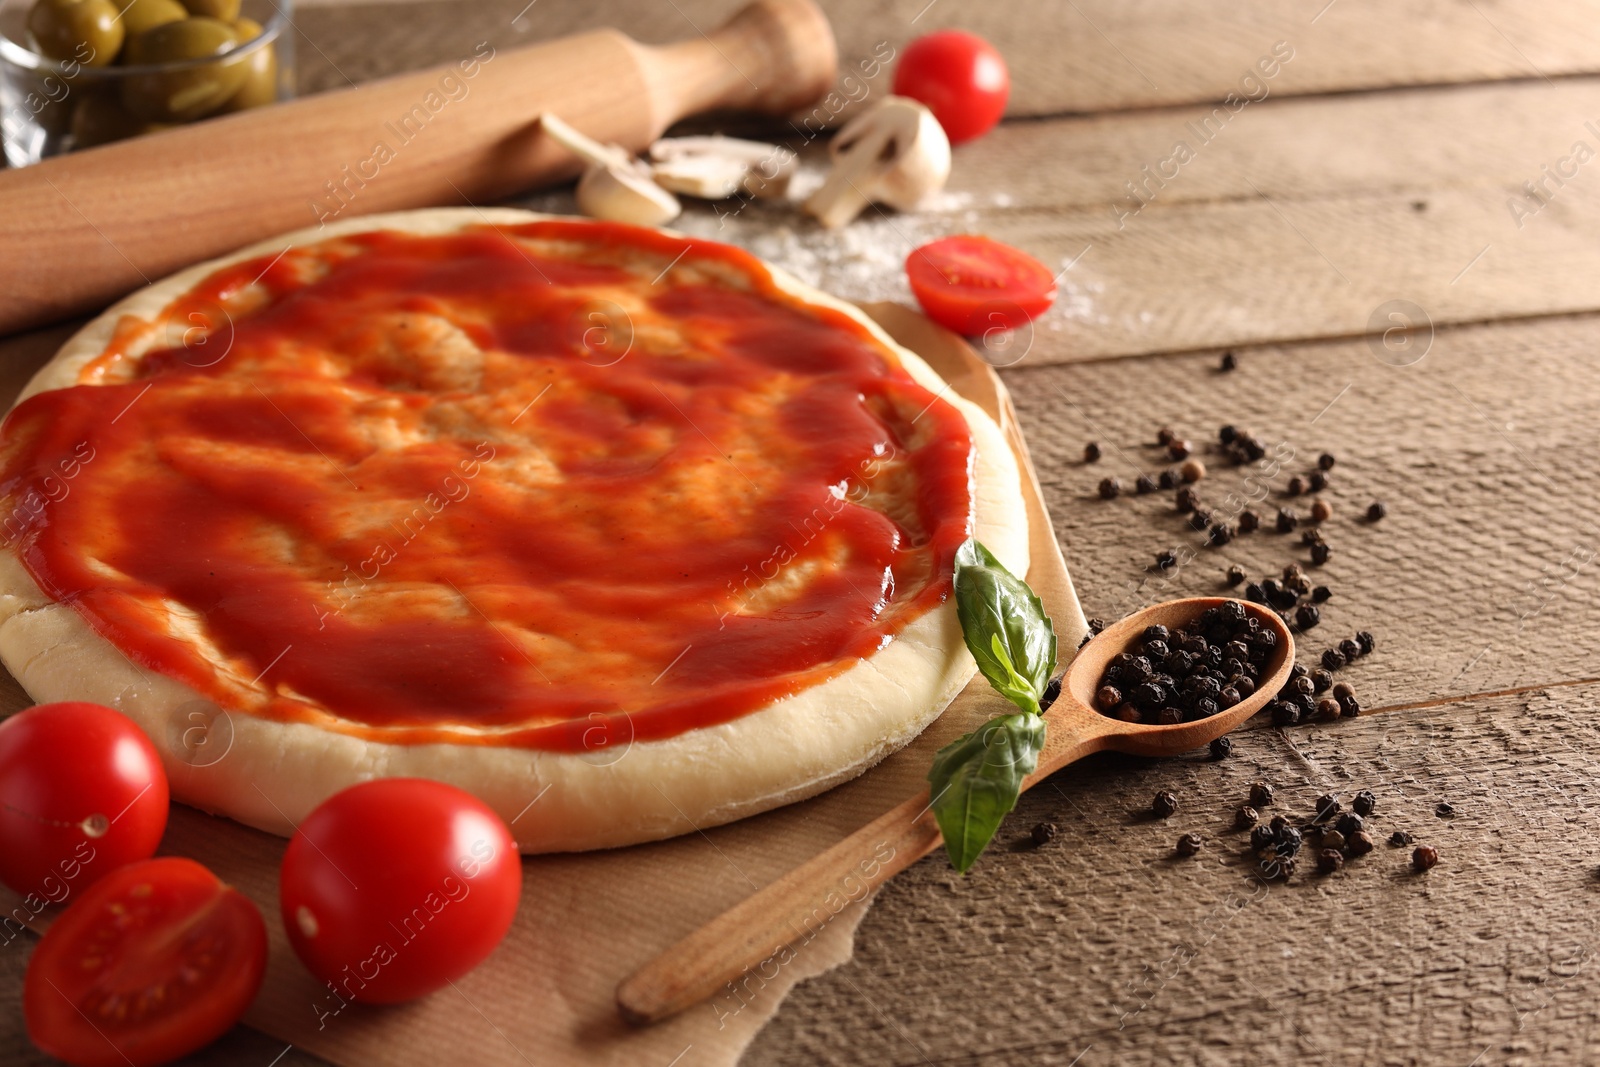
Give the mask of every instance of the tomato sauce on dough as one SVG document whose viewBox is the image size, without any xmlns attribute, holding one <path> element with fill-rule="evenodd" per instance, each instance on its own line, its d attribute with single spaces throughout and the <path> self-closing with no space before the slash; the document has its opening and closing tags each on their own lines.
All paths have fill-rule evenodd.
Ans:
<svg viewBox="0 0 1600 1067">
<path fill-rule="evenodd" d="M 729 721 L 842 672 L 949 595 L 953 554 L 972 529 L 972 440 L 962 414 L 914 381 L 889 349 L 848 316 L 783 293 L 757 259 L 731 247 L 611 223 L 545 221 L 429 235 L 375 232 L 326 240 L 219 269 L 151 320 L 127 316 L 75 386 L 33 395 L 6 418 L 0 449 L 4 539 L 50 599 L 70 604 L 134 663 L 182 681 L 228 710 L 324 726 L 380 741 L 482 743 L 581 753 Z"/>
</svg>

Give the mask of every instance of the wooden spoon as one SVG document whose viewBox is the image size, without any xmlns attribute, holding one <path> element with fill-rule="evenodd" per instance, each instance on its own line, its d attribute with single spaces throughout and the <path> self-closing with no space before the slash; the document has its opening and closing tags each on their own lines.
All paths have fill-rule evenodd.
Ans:
<svg viewBox="0 0 1600 1067">
<path fill-rule="evenodd" d="M 839 909 L 838 900 L 857 900 L 942 844 L 942 837 L 931 810 L 928 791 L 923 791 L 701 927 L 626 978 L 616 989 L 617 1004 L 623 1017 L 638 1024 L 659 1021 L 707 999 L 768 959 L 783 963 L 791 946 L 808 941 Z M 1236 728 L 1264 706 L 1287 683 L 1294 659 L 1294 640 L 1282 620 L 1269 609 L 1245 602 L 1245 610 L 1278 636 L 1278 644 L 1253 695 L 1234 706 L 1203 720 L 1164 726 L 1125 722 L 1094 711 L 1094 698 L 1110 659 L 1131 647 L 1146 627 L 1159 623 L 1175 630 L 1195 620 L 1205 610 L 1228 602 L 1222 598 L 1193 598 L 1160 603 L 1138 612 L 1109 627 L 1080 650 L 1066 671 L 1060 696 L 1045 714 L 1049 731 L 1035 772 L 1022 783 L 1025 790 L 1085 755 L 1107 749 L 1147 756 L 1171 756 L 1198 748 Z"/>
</svg>

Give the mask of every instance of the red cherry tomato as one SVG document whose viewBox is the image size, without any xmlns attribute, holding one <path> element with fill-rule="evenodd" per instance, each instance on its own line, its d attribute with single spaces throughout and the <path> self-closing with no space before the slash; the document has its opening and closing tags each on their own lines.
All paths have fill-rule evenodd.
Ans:
<svg viewBox="0 0 1600 1067">
<path fill-rule="evenodd" d="M 110 708 L 90 703 L 70 702 L 34 706 L 0 722 L 0 881 L 22 894 L 58 903 L 82 891 L 116 867 L 152 856 L 164 832 L 169 808 L 168 782 L 154 746 L 132 721 Z"/>
<path fill-rule="evenodd" d="M 293 948 L 312 973 L 333 987 L 326 1010 L 333 1014 L 349 1000 L 390 1004 L 422 996 L 469 972 L 491 953 L 510 927 L 520 896 L 522 876 L 519 852 L 506 825 L 494 811 L 466 792 L 445 784 L 419 779 L 380 779 L 348 788 L 327 800 L 302 822 L 285 853 L 280 878 L 281 914 Z"/>
<path fill-rule="evenodd" d="M 955 29 L 928 34 L 913 41 L 907 48 L 895 72 L 893 94 L 912 98 L 929 107 L 954 145 L 982 136 L 1001 120 L 1009 94 L 1010 84 L 1008 69 L 999 52 L 981 37 Z"/>
<path fill-rule="evenodd" d="M 41 939 L 29 963 L 24 983 L 23 1006 L 28 1035 L 42 1051 L 81 1067 L 141 1067 L 169 1062 L 207 1045 L 229 1029 L 251 1004 L 263 980 L 267 956 L 267 929 L 255 904 L 192 859 L 166 857 L 127 865 L 107 874 L 63 912 Z"/>
<path fill-rule="evenodd" d="M 992 330 L 1013 330 L 1047 310 L 1055 297 L 1055 281 L 1047 267 L 1018 249 L 979 235 L 959 235 L 936 240 L 913 251 L 905 262 L 909 283 L 924 311 L 936 322 L 962 335 L 977 336 Z"/>
</svg>

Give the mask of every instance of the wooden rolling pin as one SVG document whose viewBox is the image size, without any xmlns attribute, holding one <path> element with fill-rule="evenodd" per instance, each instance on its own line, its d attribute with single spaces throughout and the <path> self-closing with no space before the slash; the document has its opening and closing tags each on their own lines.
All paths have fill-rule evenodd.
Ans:
<svg viewBox="0 0 1600 1067">
<path fill-rule="evenodd" d="M 830 89 L 836 76 L 837 51 L 826 18 L 810 0 L 755 0 L 718 29 L 664 47 L 646 47 L 613 30 L 599 30 L 517 49 L 493 50 L 491 42 L 454 63 L 80 152 L 0 175 L 0 334 L 96 309 L 144 282 L 271 235 L 357 214 L 440 205 L 482 204 L 577 173 L 574 157 L 537 132 L 536 116 L 549 109 L 594 138 L 641 150 L 683 116 L 725 108 L 784 114 L 811 104 Z M 381 141 L 392 151 L 374 154 Z"/>
</svg>

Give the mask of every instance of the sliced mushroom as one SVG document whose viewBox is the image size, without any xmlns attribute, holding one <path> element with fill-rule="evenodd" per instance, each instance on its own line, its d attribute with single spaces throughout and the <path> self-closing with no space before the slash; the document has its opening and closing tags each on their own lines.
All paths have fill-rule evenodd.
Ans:
<svg viewBox="0 0 1600 1067">
<path fill-rule="evenodd" d="M 652 173 L 657 183 L 674 192 L 709 199 L 719 199 L 741 193 L 763 198 L 781 198 L 785 196 L 796 165 L 796 152 L 783 146 L 716 135 L 661 139 L 650 147 L 649 154 L 654 163 Z"/>
<path fill-rule="evenodd" d="M 850 222 L 871 203 L 882 204 L 901 210 L 912 210 L 923 197 L 942 188 L 949 175 L 951 158 L 948 138 L 928 107 L 906 97 L 888 96 L 847 123 L 830 144 L 833 165 L 825 181 L 805 202 L 804 209 L 832 229 Z"/>
<path fill-rule="evenodd" d="M 602 144 L 581 133 L 551 113 L 540 115 L 540 126 L 557 142 L 583 160 L 587 166 L 575 189 L 578 209 L 591 217 L 646 226 L 660 226 L 681 214 L 681 206 L 675 197 L 653 181 L 649 168 L 621 146 Z"/>
</svg>

